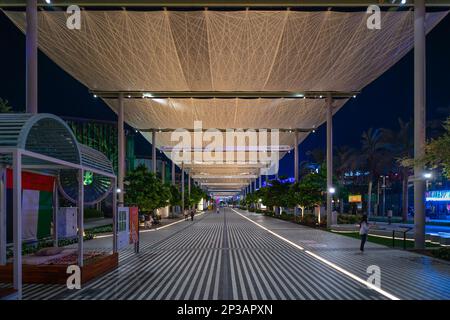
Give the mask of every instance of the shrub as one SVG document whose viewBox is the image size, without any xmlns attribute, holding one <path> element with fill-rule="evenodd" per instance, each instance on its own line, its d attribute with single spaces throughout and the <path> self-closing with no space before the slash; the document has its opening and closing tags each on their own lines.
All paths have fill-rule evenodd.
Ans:
<svg viewBox="0 0 450 320">
<path fill-rule="evenodd" d="M 99 218 L 103 218 L 104 216 L 103 212 L 92 208 L 85 208 L 84 211 L 84 219 Z"/>
<path fill-rule="evenodd" d="M 450 248 L 446 247 L 442 248 L 440 248 L 432 251 L 433 256 L 437 258 L 450 261 Z"/>
<path fill-rule="evenodd" d="M 356 224 L 360 222 L 362 217 L 361 215 L 343 214 L 338 214 L 338 224 Z"/>
</svg>

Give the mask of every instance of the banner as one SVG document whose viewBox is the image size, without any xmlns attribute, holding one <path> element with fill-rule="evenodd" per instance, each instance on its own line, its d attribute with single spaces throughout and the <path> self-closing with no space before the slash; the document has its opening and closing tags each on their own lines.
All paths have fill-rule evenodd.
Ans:
<svg viewBox="0 0 450 320">
<path fill-rule="evenodd" d="M 130 244 L 134 244 L 138 243 L 139 239 L 139 233 L 138 235 L 139 229 L 139 222 L 138 207 L 129 207 L 129 221 L 130 227 L 129 238 L 129 242 Z"/>
</svg>

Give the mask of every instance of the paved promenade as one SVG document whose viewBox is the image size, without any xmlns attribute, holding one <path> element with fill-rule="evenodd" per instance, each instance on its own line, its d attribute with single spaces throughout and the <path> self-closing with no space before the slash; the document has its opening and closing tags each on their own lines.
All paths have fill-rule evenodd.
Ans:
<svg viewBox="0 0 450 320">
<path fill-rule="evenodd" d="M 208 213 L 196 217 L 195 222 L 183 221 L 159 230 L 141 233 L 141 249 L 139 254 L 134 254 L 130 248 L 121 252 L 119 269 L 84 285 L 80 291 L 70 291 L 59 285 L 24 285 L 24 299 L 237 299 L 241 300 L 254 299 L 450 299 L 450 263 L 399 250 L 390 249 L 379 245 L 368 243 L 365 254 L 358 253 L 359 241 L 348 237 L 304 227 L 284 221 L 223 207 L 220 214 Z M 369 288 L 365 282 L 368 277 L 367 266 L 377 265 L 381 272 L 381 288 Z M 111 238 L 102 238 L 86 242 L 86 248 L 103 248 L 111 243 Z"/>
</svg>

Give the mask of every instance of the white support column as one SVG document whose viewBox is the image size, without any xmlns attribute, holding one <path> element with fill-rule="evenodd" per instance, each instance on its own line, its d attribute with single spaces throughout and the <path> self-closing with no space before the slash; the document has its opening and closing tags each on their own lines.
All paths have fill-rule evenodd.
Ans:
<svg viewBox="0 0 450 320">
<path fill-rule="evenodd" d="M 332 112 L 333 114 L 332 105 L 332 98 L 329 94 L 326 100 L 327 108 L 326 112 L 327 126 L 327 205 L 326 209 L 327 217 L 327 227 L 329 228 L 331 227 L 332 207 L 332 195 L 330 191 L 333 186 L 332 175 L 333 177 L 333 155 L 332 150 L 333 146 L 332 135 Z"/>
<path fill-rule="evenodd" d="M 184 215 L 184 197 L 185 184 L 184 179 L 185 171 L 184 167 L 184 163 L 182 163 L 182 167 L 181 182 L 181 188 L 182 204 L 182 214 Z"/>
<path fill-rule="evenodd" d="M 161 176 L 161 180 L 164 185 L 165 182 L 166 162 L 164 161 L 162 161 Z"/>
<path fill-rule="evenodd" d="M 20 150 L 16 150 L 13 154 L 13 245 L 14 249 L 13 270 L 13 278 L 14 288 L 17 292 L 18 299 L 22 299 L 22 163 L 21 158 L 22 156 Z"/>
<path fill-rule="evenodd" d="M 152 130 L 152 171 L 156 176 L 157 170 L 157 162 L 156 145 L 156 130 Z"/>
<path fill-rule="evenodd" d="M 0 176 L 0 265 L 6 265 L 6 258 L 7 226 L 6 222 L 7 214 L 6 209 L 7 183 L 6 178 L 7 180 L 7 171 L 5 167 L 1 167 Z"/>
<path fill-rule="evenodd" d="M 176 183 L 176 182 L 175 175 L 176 177 L 175 165 L 174 161 L 172 161 L 171 172 L 172 185 L 175 185 Z"/>
<path fill-rule="evenodd" d="M 26 112 L 34 114 L 38 112 L 38 29 L 37 6 L 37 0 L 27 0 L 26 17 L 26 89 Z"/>
<path fill-rule="evenodd" d="M 58 221 L 59 201 L 59 195 L 57 183 L 57 180 L 55 179 L 53 191 L 53 234 L 54 246 L 58 248 L 59 243 L 59 239 L 58 234 L 59 230 L 58 229 Z"/>
<path fill-rule="evenodd" d="M 171 183 L 174 187 L 176 185 L 175 172 L 175 163 L 172 159 L 171 164 Z M 172 216 L 174 216 L 175 212 L 175 206 L 172 206 L 171 209 Z"/>
<path fill-rule="evenodd" d="M 124 121 L 124 98 L 123 93 L 119 93 L 119 97 L 118 101 L 119 105 L 118 110 L 118 189 L 120 189 L 118 196 L 119 197 L 118 202 L 119 206 L 123 206 L 124 202 L 124 188 L 125 166 L 125 144 Z"/>
<path fill-rule="evenodd" d="M 262 187 L 262 177 L 260 174 L 259 179 L 259 189 L 263 188 Z"/>
<path fill-rule="evenodd" d="M 118 252 L 117 225 L 117 209 L 118 205 L 117 200 L 117 186 L 116 179 L 112 179 L 111 182 L 113 186 L 113 198 L 112 203 L 113 233 L 113 253 L 117 253 Z"/>
<path fill-rule="evenodd" d="M 426 132 L 426 42 L 425 19 L 426 11 L 425 4 L 425 0 L 415 0 L 415 9 L 414 13 L 415 17 L 414 28 L 414 158 L 417 160 L 422 158 L 425 152 Z M 415 249 L 423 249 L 425 245 L 425 181 L 423 178 L 423 166 L 419 165 L 415 165 L 414 170 L 414 204 L 415 244 Z"/>
<path fill-rule="evenodd" d="M 298 133 L 296 130 L 294 134 L 295 135 L 294 150 L 294 176 L 295 182 L 298 182 L 299 178 L 299 164 L 298 143 L 299 145 L 298 138 Z"/>
<path fill-rule="evenodd" d="M 191 176 L 189 172 L 188 174 L 188 196 L 189 207 L 190 209 L 190 204 L 191 188 Z"/>
<path fill-rule="evenodd" d="M 84 189 L 83 178 L 84 172 L 81 168 L 78 173 L 78 187 L 79 185 L 78 192 L 78 213 L 77 217 L 78 227 L 78 266 L 83 268 L 84 263 L 84 259 L 83 255 L 84 251 L 83 237 L 84 231 Z"/>
</svg>

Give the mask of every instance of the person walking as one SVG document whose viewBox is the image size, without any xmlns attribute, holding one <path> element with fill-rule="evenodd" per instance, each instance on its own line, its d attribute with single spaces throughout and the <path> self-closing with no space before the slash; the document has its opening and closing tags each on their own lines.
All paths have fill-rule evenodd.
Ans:
<svg viewBox="0 0 450 320">
<path fill-rule="evenodd" d="M 391 225 L 392 221 L 393 212 L 392 210 L 388 210 L 387 213 L 388 220 L 388 224 Z"/>
<path fill-rule="evenodd" d="M 360 251 L 363 252 L 364 252 L 364 247 L 367 240 L 369 230 L 369 226 L 368 222 L 367 215 L 363 215 L 363 216 L 360 223 L 360 228 L 359 233 L 361 238 Z"/>
<path fill-rule="evenodd" d="M 191 221 L 194 221 L 195 209 L 191 209 L 190 213 L 191 217 Z"/>
</svg>

